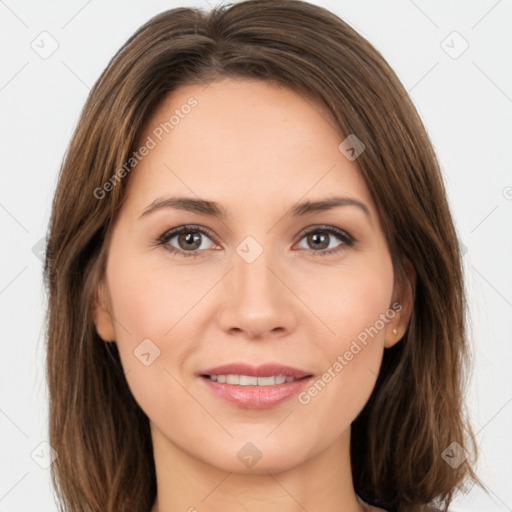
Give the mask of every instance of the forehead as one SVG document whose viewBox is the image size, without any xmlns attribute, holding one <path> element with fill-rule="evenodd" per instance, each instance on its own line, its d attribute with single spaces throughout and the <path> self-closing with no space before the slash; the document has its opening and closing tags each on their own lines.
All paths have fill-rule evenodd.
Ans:
<svg viewBox="0 0 512 512">
<path fill-rule="evenodd" d="M 303 199 L 315 199 L 336 193 L 349 195 L 367 203 L 370 209 L 374 209 L 369 192 L 355 162 L 348 160 L 338 148 L 344 137 L 335 126 L 329 112 L 315 100 L 288 89 L 264 81 L 224 79 L 214 83 L 181 86 L 167 96 L 150 117 L 136 148 L 145 144 L 152 147 L 137 165 L 130 178 L 129 195 L 138 208 L 143 208 L 157 196 L 178 192 L 228 203 L 236 201 L 247 207 L 261 207 L 267 203 L 292 203 Z"/>
</svg>

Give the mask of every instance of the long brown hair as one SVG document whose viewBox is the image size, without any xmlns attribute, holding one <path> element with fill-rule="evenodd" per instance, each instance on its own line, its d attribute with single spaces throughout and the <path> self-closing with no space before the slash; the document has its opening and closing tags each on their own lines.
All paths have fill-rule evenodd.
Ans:
<svg viewBox="0 0 512 512">
<path fill-rule="evenodd" d="M 465 301 L 460 251 L 436 156 L 423 125 L 405 89 L 378 50 L 329 10 L 297 0 L 250 0 L 238 4 L 217 7 L 208 12 L 183 7 L 158 14 L 139 29 L 115 55 L 91 91 L 61 167 L 49 229 L 44 272 L 49 294 L 47 326 L 47 371 L 49 391 L 49 439 L 58 456 L 51 468 L 52 482 L 66 512 L 150 511 L 156 496 L 156 479 L 148 418 L 135 401 L 127 384 L 115 343 L 104 343 L 94 328 L 91 306 L 97 285 L 103 275 L 108 237 L 123 201 L 129 174 L 121 178 L 119 171 L 129 159 L 151 113 L 169 92 L 183 84 L 207 83 L 223 77 L 257 79 L 281 84 L 325 104 L 340 132 L 340 142 L 352 133 L 366 145 L 356 162 L 377 206 L 398 279 L 403 279 L 405 261 L 412 262 L 417 276 L 412 317 L 404 338 L 385 353 L 377 383 L 368 403 L 352 425 L 351 458 L 355 491 L 367 502 L 390 509 L 416 511 L 429 502 L 447 506 L 466 480 L 477 480 L 470 459 L 477 456 L 474 438 L 464 410 L 463 392 L 467 377 L 468 347 L 465 329 Z M 442 454 L 450 445 L 471 455 L 459 465 L 448 464 Z"/>
</svg>

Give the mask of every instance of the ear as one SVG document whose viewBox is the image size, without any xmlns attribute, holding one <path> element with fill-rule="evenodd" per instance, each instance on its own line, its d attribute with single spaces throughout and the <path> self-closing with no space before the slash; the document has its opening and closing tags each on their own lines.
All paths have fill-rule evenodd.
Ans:
<svg viewBox="0 0 512 512">
<path fill-rule="evenodd" d="M 385 348 L 390 348 L 403 338 L 410 320 L 413 308 L 416 284 L 416 272 L 414 267 L 410 261 L 406 260 L 404 263 L 404 276 L 396 280 L 390 307 L 395 312 L 395 316 L 391 318 L 386 327 L 385 344 Z"/>
<path fill-rule="evenodd" d="M 107 285 L 103 280 L 98 285 L 91 304 L 94 321 L 98 335 L 106 342 L 111 342 L 116 340 L 116 335 L 113 323 L 113 320 L 111 312 L 111 303 Z"/>
</svg>

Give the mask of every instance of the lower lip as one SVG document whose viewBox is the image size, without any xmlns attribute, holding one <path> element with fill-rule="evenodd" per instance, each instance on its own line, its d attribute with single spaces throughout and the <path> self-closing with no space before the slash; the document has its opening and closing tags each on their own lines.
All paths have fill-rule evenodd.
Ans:
<svg viewBox="0 0 512 512">
<path fill-rule="evenodd" d="M 204 377 L 200 377 L 206 384 L 213 393 L 242 408 L 255 409 L 265 409 L 275 406 L 280 403 L 297 394 L 311 381 L 312 377 L 309 377 L 299 380 L 276 385 L 266 386 L 245 386 L 220 383 Z"/>
</svg>

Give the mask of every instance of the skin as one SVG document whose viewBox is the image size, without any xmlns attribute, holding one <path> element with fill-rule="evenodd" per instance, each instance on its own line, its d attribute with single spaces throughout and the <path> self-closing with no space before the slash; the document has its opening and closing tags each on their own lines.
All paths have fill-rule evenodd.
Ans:
<svg viewBox="0 0 512 512">
<path fill-rule="evenodd" d="M 106 276 L 98 288 L 95 304 L 95 327 L 104 341 L 116 340 L 131 392 L 150 420 L 159 493 L 152 512 L 203 511 L 295 512 L 301 510 L 332 512 L 364 510 L 354 492 L 350 463 L 350 425 L 366 403 L 374 387 L 384 350 L 399 341 L 405 332 L 411 309 L 410 287 L 396 287 L 391 259 L 375 206 L 355 161 L 350 161 L 337 149 L 343 138 L 321 105 L 288 89 L 260 81 L 225 79 L 207 85 L 186 85 L 172 92 L 152 115 L 141 138 L 141 143 L 192 96 L 199 102 L 132 171 L 126 198 L 109 241 Z M 397 301 L 403 307 L 324 388 L 304 406 L 295 396 L 270 409 L 254 410 L 239 408 L 214 395 L 197 374 L 202 369 L 238 360 L 252 364 L 275 361 L 308 371 L 320 378 L 363 330 L 374 324 Z M 211 229 L 212 237 L 198 234 L 202 241 L 197 258 L 177 255 L 154 243 L 166 230 L 191 223 Z M 139 218 L 153 200 L 174 195 L 216 201 L 226 209 L 226 219 L 172 208 L 162 208 Z M 362 201 L 369 211 L 350 205 L 296 217 L 286 214 L 298 201 L 323 199 L 336 194 Z M 329 247 L 315 245 L 304 233 L 323 225 L 339 227 L 358 240 L 352 247 L 328 233 Z M 160 349 L 160 355 L 146 367 L 133 352 L 147 337 Z M 250 264 L 235 250 L 250 235 L 264 251 Z M 245 467 L 236 453 L 250 441 L 263 455 L 253 467 Z M 187 251 L 187 245 L 176 236 L 166 244 Z M 323 256 L 318 253 L 334 248 L 339 251 Z"/>
</svg>

